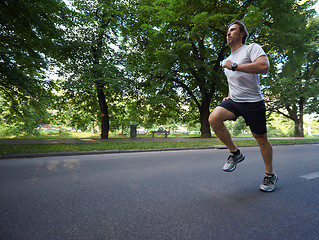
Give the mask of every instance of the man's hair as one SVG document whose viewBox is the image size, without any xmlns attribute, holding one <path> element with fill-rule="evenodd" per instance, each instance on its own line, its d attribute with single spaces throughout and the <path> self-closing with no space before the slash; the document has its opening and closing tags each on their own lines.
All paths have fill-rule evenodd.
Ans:
<svg viewBox="0 0 319 240">
<path fill-rule="evenodd" d="M 249 36 L 249 34 L 246 27 L 241 21 L 237 20 L 235 21 L 230 24 L 229 24 L 228 28 L 233 25 L 236 24 L 238 25 L 241 33 L 244 32 L 245 32 L 245 34 L 242 39 L 242 44 L 245 44 L 247 39 Z"/>
</svg>

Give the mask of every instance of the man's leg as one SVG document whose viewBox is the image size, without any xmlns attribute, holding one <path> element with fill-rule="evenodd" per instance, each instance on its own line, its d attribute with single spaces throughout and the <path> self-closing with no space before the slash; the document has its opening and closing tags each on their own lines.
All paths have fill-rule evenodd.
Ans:
<svg viewBox="0 0 319 240">
<path fill-rule="evenodd" d="M 273 154 L 272 146 L 268 140 L 267 135 L 268 134 L 260 135 L 252 133 L 258 143 L 261 151 L 262 156 L 264 161 L 266 172 L 263 182 L 260 186 L 260 190 L 266 192 L 271 192 L 275 190 L 275 185 L 278 180 L 278 176 L 273 172 L 273 168 L 272 164 Z"/>
<path fill-rule="evenodd" d="M 224 121 L 234 119 L 235 115 L 231 112 L 222 107 L 216 107 L 210 115 L 209 118 L 209 122 L 213 130 L 217 136 L 226 146 L 230 151 L 231 152 L 236 152 L 237 148 L 233 142 L 231 136 L 224 123 Z"/>
<path fill-rule="evenodd" d="M 253 133 L 253 135 L 259 145 L 264 162 L 267 175 L 268 174 L 273 174 L 273 168 L 272 164 L 273 154 L 272 146 L 268 140 L 267 133 L 262 135 L 260 135 Z"/>
<path fill-rule="evenodd" d="M 241 153 L 237 148 L 233 142 L 230 134 L 224 124 L 224 121 L 234 119 L 236 115 L 222 107 L 217 107 L 211 114 L 209 118 L 209 121 L 215 133 L 222 142 L 226 145 L 230 152 L 229 156 L 224 166 L 223 165 L 223 170 L 226 172 L 231 172 L 235 170 L 238 163 L 242 162 L 245 158 L 244 154 Z"/>
</svg>

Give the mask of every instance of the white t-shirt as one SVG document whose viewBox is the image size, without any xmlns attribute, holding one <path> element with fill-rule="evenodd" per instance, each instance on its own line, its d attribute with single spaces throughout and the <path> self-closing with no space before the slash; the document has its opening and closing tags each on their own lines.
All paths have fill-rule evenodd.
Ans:
<svg viewBox="0 0 319 240">
<path fill-rule="evenodd" d="M 233 101 L 238 102 L 257 102 L 263 100 L 264 98 L 261 92 L 260 85 L 259 74 L 253 74 L 230 70 L 226 68 L 224 69 L 228 81 L 229 87 L 230 96 Z M 229 56 L 226 60 L 228 59 L 235 63 L 240 64 L 245 64 L 254 62 L 257 58 L 263 55 L 268 56 L 258 44 L 254 43 L 249 45 L 243 45 Z"/>
</svg>

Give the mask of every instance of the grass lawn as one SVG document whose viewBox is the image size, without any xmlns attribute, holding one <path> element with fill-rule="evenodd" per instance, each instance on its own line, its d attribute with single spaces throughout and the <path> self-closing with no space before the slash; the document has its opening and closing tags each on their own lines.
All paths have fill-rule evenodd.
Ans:
<svg viewBox="0 0 319 240">
<path fill-rule="evenodd" d="M 95 151 L 108 150 L 116 150 L 139 149 L 154 149 L 175 148 L 198 147 L 210 147 L 223 144 L 217 139 L 210 140 L 176 141 L 161 142 L 157 141 L 133 142 L 104 142 L 86 143 L 68 144 L 64 143 L 48 144 L 0 144 L 0 155 L 10 154 L 27 153 L 36 153 L 59 152 Z M 319 138 L 295 139 L 297 138 L 289 138 L 285 139 L 272 139 L 270 140 L 272 144 L 283 144 L 288 143 L 292 144 L 297 143 L 319 143 Z M 256 145 L 256 141 L 247 139 L 248 140 L 243 140 L 235 141 L 235 144 L 240 145 Z"/>
<path fill-rule="evenodd" d="M 47 132 L 42 131 L 39 136 L 21 136 L 15 137 L 17 136 L 7 137 L 5 138 L 0 136 L 0 139 L 75 139 L 85 139 L 100 138 L 100 135 L 96 133 L 84 132 L 61 132 L 61 133 L 57 131 Z M 187 138 L 200 137 L 200 134 L 170 134 L 167 136 L 172 137 L 180 137 Z M 130 134 L 109 133 L 109 138 L 129 138 Z M 138 137 L 152 137 L 151 133 L 147 134 L 138 134 Z M 161 137 L 165 135 L 163 134 L 156 134 L 155 137 L 161 136 Z"/>
<path fill-rule="evenodd" d="M 88 132 L 79 133 L 81 132 L 61 132 L 55 131 L 49 132 L 51 131 L 46 132 L 42 131 L 39 136 L 31 136 L 33 135 L 27 136 L 14 136 L 6 138 L 1 138 L 0 136 L 0 139 L 63 139 L 82 138 L 99 138 L 101 137 L 97 134 Z"/>
</svg>

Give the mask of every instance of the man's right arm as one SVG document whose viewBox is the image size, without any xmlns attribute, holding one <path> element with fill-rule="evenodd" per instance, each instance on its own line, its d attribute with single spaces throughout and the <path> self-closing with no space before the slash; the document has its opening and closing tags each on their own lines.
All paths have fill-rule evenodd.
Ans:
<svg viewBox="0 0 319 240">
<path fill-rule="evenodd" d="M 237 71 L 254 74 L 264 74 L 268 72 L 269 68 L 269 62 L 267 57 L 265 56 L 267 55 L 263 55 L 259 57 L 252 63 L 244 64 L 238 64 L 236 69 L 234 70 Z M 228 68 L 226 69 L 232 70 L 232 68 L 231 66 L 233 62 L 229 60 L 228 60 L 223 64 L 223 68 Z"/>
</svg>

